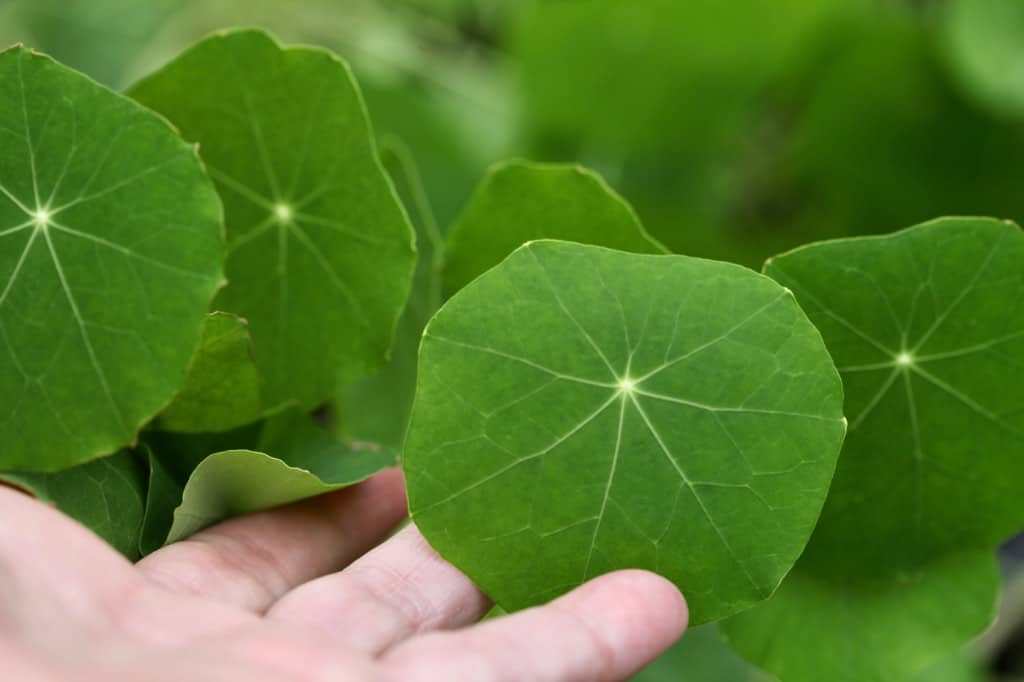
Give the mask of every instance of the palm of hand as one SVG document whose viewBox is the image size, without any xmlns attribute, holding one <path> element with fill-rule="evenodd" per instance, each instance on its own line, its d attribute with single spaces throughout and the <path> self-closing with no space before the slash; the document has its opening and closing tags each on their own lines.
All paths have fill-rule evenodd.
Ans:
<svg viewBox="0 0 1024 682">
<path fill-rule="evenodd" d="M 405 515 L 401 476 L 389 470 L 352 489 L 229 521 L 161 550 L 133 566 L 87 530 L 48 507 L 0 484 L 0 667 L 11 680 L 294 682 L 411 682 L 440 680 L 455 682 L 618 680 L 628 677 L 672 643 L 686 626 L 686 607 L 676 588 L 650 573 L 626 571 L 601 577 L 546 606 L 475 625 L 490 603 L 468 579 L 434 553 L 412 526 L 375 546 Z"/>
</svg>

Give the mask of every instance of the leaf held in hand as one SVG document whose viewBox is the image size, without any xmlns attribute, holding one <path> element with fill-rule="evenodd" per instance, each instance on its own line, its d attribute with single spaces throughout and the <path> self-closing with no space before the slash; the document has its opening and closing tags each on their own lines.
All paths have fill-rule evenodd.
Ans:
<svg viewBox="0 0 1024 682">
<path fill-rule="evenodd" d="M 413 519 L 438 551 L 470 576 L 501 605 L 513 610 L 542 602 L 604 572 L 623 567 L 646 567 L 670 578 L 686 591 L 695 625 L 741 611 L 771 594 L 804 548 L 825 498 L 845 429 L 840 380 L 820 336 L 784 287 L 740 266 L 679 256 L 631 254 L 553 240 L 526 244 L 450 300 L 429 324 L 420 350 L 420 378 L 403 459 Z"/>
</svg>

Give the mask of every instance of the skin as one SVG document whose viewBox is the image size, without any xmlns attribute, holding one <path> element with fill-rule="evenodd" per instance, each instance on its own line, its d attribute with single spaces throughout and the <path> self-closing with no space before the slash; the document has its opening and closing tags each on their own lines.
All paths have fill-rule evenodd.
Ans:
<svg viewBox="0 0 1024 682">
<path fill-rule="evenodd" d="M 509 681 L 594 682 L 624 680 L 652 660 L 683 633 L 688 618 L 684 599 L 673 585 L 652 573 L 630 570 L 607 574 L 542 607 L 479 623 L 491 603 L 465 576 L 439 557 L 412 525 L 381 542 L 407 514 L 401 473 L 390 469 L 357 486 L 317 498 L 224 522 L 131 564 L 81 525 L 13 488 L 0 487 L 0 666 L 6 679 L 28 682 L 207 682 L 500 682 Z"/>
</svg>

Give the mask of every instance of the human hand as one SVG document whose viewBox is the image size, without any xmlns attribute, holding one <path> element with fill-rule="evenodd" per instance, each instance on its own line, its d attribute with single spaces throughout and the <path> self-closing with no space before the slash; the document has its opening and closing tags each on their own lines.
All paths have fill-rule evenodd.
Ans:
<svg viewBox="0 0 1024 682">
<path fill-rule="evenodd" d="M 401 473 L 389 469 L 359 485 L 321 497 L 227 521 L 160 550 L 133 565 L 86 529 L 49 507 L 0 484 L 0 667 L 5 679 L 22 682 L 184 682 L 399 682 L 609 681 L 625 679 L 668 647 L 686 629 L 687 607 L 673 584 L 643 571 L 624 571 L 602 576 L 547 605 L 474 625 L 490 607 L 488 599 L 462 574 L 439 557 L 412 525 L 378 545 L 406 513 Z"/>
</svg>

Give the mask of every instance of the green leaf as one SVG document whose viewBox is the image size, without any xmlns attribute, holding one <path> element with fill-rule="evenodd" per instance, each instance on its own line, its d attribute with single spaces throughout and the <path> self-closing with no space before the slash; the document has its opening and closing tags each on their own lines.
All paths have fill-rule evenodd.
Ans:
<svg viewBox="0 0 1024 682">
<path fill-rule="evenodd" d="M 139 554 L 144 556 L 162 547 L 172 525 L 174 509 L 180 504 L 182 496 L 182 486 L 173 477 L 151 448 L 146 447 L 145 451 L 149 472 L 144 515 L 139 543 Z"/>
<path fill-rule="evenodd" d="M 981 631 L 992 619 L 998 581 L 993 549 L 1024 522 L 1017 483 L 1024 475 L 1024 364 L 1024 234 L 1014 225 L 989 219 L 945 218 L 887 236 L 833 241 L 803 247 L 771 260 L 764 271 L 791 289 L 821 331 L 843 377 L 850 431 L 822 517 L 807 550 L 779 593 L 768 603 L 726 623 L 725 632 L 742 654 L 789 682 L 823 679 L 891 682 L 905 679 Z"/>
<path fill-rule="evenodd" d="M 143 519 L 146 484 L 137 456 L 126 449 L 111 456 L 93 460 L 55 473 L 19 472 L 0 472 L 0 479 L 23 488 L 41 500 L 55 504 L 58 509 L 87 527 L 131 560 L 138 558 L 140 533 Z"/>
<path fill-rule="evenodd" d="M 204 323 L 200 342 L 187 371 L 184 383 L 172 402 L 159 416 L 159 428 L 172 431 L 191 432 L 227 431 L 259 419 L 262 413 L 261 378 L 253 356 L 252 343 L 245 320 L 228 313 L 216 312 L 209 315 Z"/>
<path fill-rule="evenodd" d="M 449 234 L 444 271 L 444 288 L 447 295 L 453 294 L 479 275 L 500 262 L 522 244 L 532 240 L 548 238 L 591 244 L 637 253 L 663 253 L 666 249 L 647 234 L 632 208 L 596 174 L 579 166 L 543 164 L 514 161 L 501 164 L 492 169 L 477 188 L 464 212 Z"/>
<path fill-rule="evenodd" d="M 325 429 L 316 425 L 308 415 L 298 410 L 290 410 L 267 421 L 261 434 L 260 449 L 267 453 L 248 450 L 232 450 L 211 454 L 196 466 L 184 488 L 181 504 L 175 509 L 173 523 L 166 542 L 180 540 L 220 520 L 296 501 L 342 488 L 364 480 L 381 469 L 395 464 L 396 457 L 394 452 L 369 443 L 342 441 Z"/>
<path fill-rule="evenodd" d="M 381 143 L 380 155 L 384 166 L 396 187 L 399 196 L 411 215 L 416 232 L 418 259 L 411 293 L 397 328 L 389 362 L 383 370 L 372 376 L 343 388 L 338 403 L 343 431 L 351 437 L 399 448 L 404 438 L 415 389 L 417 352 L 422 331 L 441 303 L 441 266 L 443 258 L 443 242 L 412 158 L 406 147 L 394 137 Z"/>
<path fill-rule="evenodd" d="M 831 680 L 874 682 L 902 682 L 911 680 L 939 658 L 956 649 L 992 622 L 999 578 L 996 562 L 992 553 L 982 552 L 954 556 L 914 571 L 879 576 L 875 581 L 860 580 L 844 582 L 831 576 L 819 576 L 799 563 L 770 600 L 721 624 L 727 641 L 739 654 L 786 682 Z"/>
<path fill-rule="evenodd" d="M 945 12 L 946 48 L 954 71 L 963 85 L 983 103 L 998 112 L 1016 115 L 1024 114 L 1024 40 L 1024 4 L 1016 0 L 958 0 L 949 3 Z"/>
<path fill-rule="evenodd" d="M 224 202 L 228 241 L 227 275 L 230 283 L 214 303 L 217 308 L 234 312 L 248 319 L 256 350 L 256 360 L 264 378 L 266 404 L 270 408 L 294 400 L 310 409 L 333 397 L 339 380 L 351 381 L 384 364 L 409 288 L 415 262 L 412 231 L 379 163 L 361 96 L 347 66 L 328 51 L 305 47 L 283 48 L 262 31 L 244 30 L 213 34 L 131 89 L 133 98 L 169 117 L 188 139 L 196 140 Z"/>
<path fill-rule="evenodd" d="M 682 639 L 654 662 L 633 678 L 633 682 L 767 682 L 769 678 L 745 662 L 724 644 L 720 637 L 717 626 L 711 624 L 689 629 Z"/>
<path fill-rule="evenodd" d="M 771 594 L 803 549 L 824 501 L 845 429 L 840 380 L 818 334 L 787 291 L 769 279 L 739 266 L 679 256 L 631 254 L 565 242 L 543 241 L 527 244 L 451 299 L 428 325 L 420 350 L 420 378 L 403 459 L 413 518 L 433 546 L 508 610 L 545 601 L 601 573 L 628 566 L 658 570 L 686 591 L 695 625 L 741 611 Z"/>
<path fill-rule="evenodd" d="M 0 440 L 4 443 L 0 468 L 51 472 L 112 452 L 132 442 L 140 426 L 165 405 L 179 384 L 196 342 L 207 306 L 223 279 L 221 269 L 223 254 L 219 202 L 194 153 L 158 116 L 46 57 L 17 46 L 0 54 L 0 265 Z"/>
</svg>

